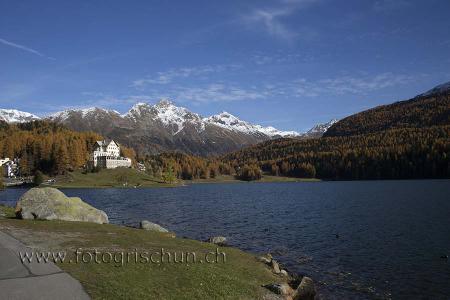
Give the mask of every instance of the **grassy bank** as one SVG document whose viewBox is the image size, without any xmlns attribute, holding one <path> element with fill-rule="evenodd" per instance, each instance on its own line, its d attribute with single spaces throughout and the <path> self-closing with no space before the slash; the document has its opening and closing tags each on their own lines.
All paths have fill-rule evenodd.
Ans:
<svg viewBox="0 0 450 300">
<path fill-rule="evenodd" d="M 310 182 L 321 181 L 318 179 L 302 178 L 298 178 L 278 176 L 264 175 L 260 180 L 250 181 L 246 181 L 240 180 L 235 178 L 235 176 L 229 175 L 221 175 L 214 178 L 204 179 L 199 179 L 184 181 L 186 183 L 190 183 L 194 184 L 199 183 L 249 183 L 280 182 Z"/>
<path fill-rule="evenodd" d="M 115 263 L 60 263 L 59 266 L 70 274 L 80 282 L 93 299 L 116 299 L 120 298 L 137 299 L 261 299 L 270 293 L 261 285 L 276 282 L 283 282 L 283 278 L 275 275 L 263 264 L 257 261 L 254 256 L 234 248 L 222 247 L 218 250 L 226 254 L 226 262 L 221 260 L 217 263 L 132 263 L 122 265 Z M 75 222 L 18 220 L 9 218 L 0 218 L 0 228 L 33 247 L 54 251 L 67 251 L 73 260 L 75 249 L 82 248 L 84 252 L 97 250 L 102 253 L 111 252 L 111 253 L 141 251 L 156 252 L 163 248 L 167 252 L 195 252 L 200 259 L 204 253 L 217 251 L 215 245 L 186 239 L 174 238 L 172 234 L 154 232 L 112 225 L 103 225 Z M 7 217 L 14 216 L 13 209 L 0 206 L 0 211 L 5 212 Z"/>
<path fill-rule="evenodd" d="M 168 184 L 161 181 L 161 179 L 153 177 L 143 172 L 140 172 L 134 169 L 123 168 L 103 170 L 97 173 L 84 173 L 80 171 L 70 172 L 65 175 L 56 177 L 56 182 L 51 184 L 43 184 L 58 188 L 99 188 L 122 187 L 126 188 L 141 187 L 174 187 L 185 184 L 210 183 L 242 183 L 247 182 L 236 179 L 234 176 L 228 175 L 220 175 L 215 178 L 188 180 L 180 180 L 172 184 Z M 264 175 L 261 180 L 251 182 L 290 182 L 313 181 L 320 181 L 317 179 L 306 179 L 287 177 Z"/>
<path fill-rule="evenodd" d="M 49 185 L 57 188 L 99 188 L 122 187 L 128 188 L 137 187 L 167 187 L 176 186 L 179 184 L 169 184 L 162 182 L 162 181 L 143 172 L 140 172 L 134 169 L 124 168 L 119 168 L 115 169 L 103 169 L 96 173 L 84 173 L 80 171 L 68 172 L 66 175 L 56 176 L 56 183 Z"/>
</svg>

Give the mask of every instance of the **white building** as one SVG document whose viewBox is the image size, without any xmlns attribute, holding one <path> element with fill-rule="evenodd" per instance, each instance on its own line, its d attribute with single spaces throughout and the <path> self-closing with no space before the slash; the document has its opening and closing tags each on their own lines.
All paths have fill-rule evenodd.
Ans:
<svg viewBox="0 0 450 300">
<path fill-rule="evenodd" d="M 11 160 L 8 158 L 3 158 L 1 159 L 0 160 L 0 166 L 2 166 L 9 161 Z"/>
<path fill-rule="evenodd" d="M 97 141 L 94 146 L 94 150 L 90 158 L 89 164 L 94 167 L 97 167 L 109 169 L 113 169 L 119 167 L 131 167 L 131 159 L 124 157 L 120 157 L 120 147 L 114 140 L 108 141 Z"/>
<path fill-rule="evenodd" d="M 0 159 L 0 170 L 2 170 L 2 176 L 9 178 L 11 178 L 15 177 L 19 175 L 19 169 L 18 165 L 19 161 L 18 159 L 12 160 L 11 160 L 8 158 L 3 158 L 5 159 Z"/>
</svg>

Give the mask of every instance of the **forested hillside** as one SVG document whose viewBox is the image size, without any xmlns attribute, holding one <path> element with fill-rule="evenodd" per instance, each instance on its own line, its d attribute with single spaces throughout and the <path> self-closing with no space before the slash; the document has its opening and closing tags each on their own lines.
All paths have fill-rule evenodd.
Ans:
<svg viewBox="0 0 450 300">
<path fill-rule="evenodd" d="M 450 126 L 436 126 L 427 128 L 394 129 L 371 134 L 355 136 L 333 137 L 305 140 L 284 139 L 271 141 L 224 156 L 223 160 L 231 165 L 243 167 L 257 164 L 263 171 L 278 175 L 301 177 L 315 177 L 325 179 L 375 179 L 446 178 L 450 177 Z"/>
<path fill-rule="evenodd" d="M 9 124 L 0 120 L 0 157 L 20 158 L 20 169 L 22 175 L 31 175 L 37 170 L 50 174 L 58 174 L 81 167 L 85 165 L 95 141 L 103 139 L 100 135 L 90 132 L 76 132 L 68 129 L 64 126 L 49 122 L 43 121 L 35 121 L 27 123 Z M 134 151 L 124 150 L 133 155 Z"/>
<path fill-rule="evenodd" d="M 433 94 L 428 96 L 419 96 L 410 100 L 398 102 L 388 105 L 381 106 L 365 111 L 356 114 L 343 119 L 331 126 L 324 135 L 325 137 L 354 135 L 372 133 L 390 129 L 403 128 L 420 128 L 443 125 L 450 125 L 450 92 L 446 92 Z"/>
<path fill-rule="evenodd" d="M 413 99 L 371 109 L 348 117 L 331 126 L 322 138 L 307 140 L 283 139 L 263 143 L 223 156 L 223 162 L 242 168 L 256 165 L 268 174 L 300 177 L 315 177 L 325 179 L 375 179 L 450 178 L 450 93 L 446 91 L 423 96 L 419 96 Z"/>
</svg>

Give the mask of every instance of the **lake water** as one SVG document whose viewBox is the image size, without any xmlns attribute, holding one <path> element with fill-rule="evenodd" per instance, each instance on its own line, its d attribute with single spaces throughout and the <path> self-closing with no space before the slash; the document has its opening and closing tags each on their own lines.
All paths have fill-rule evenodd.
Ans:
<svg viewBox="0 0 450 300">
<path fill-rule="evenodd" d="M 202 240 L 215 235 L 227 236 L 231 245 L 256 253 L 270 252 L 290 271 L 310 276 L 317 282 L 320 293 L 324 299 L 450 299 L 450 261 L 440 257 L 450 254 L 450 180 L 423 180 L 418 181 L 372 181 L 281 183 L 204 184 L 175 188 L 133 189 L 64 189 L 65 194 L 79 197 L 107 213 L 112 223 L 135 225 L 142 219 L 147 219 L 162 225 L 182 236 Z M 0 193 L 0 203 L 14 204 L 25 189 L 9 189 Z"/>
</svg>

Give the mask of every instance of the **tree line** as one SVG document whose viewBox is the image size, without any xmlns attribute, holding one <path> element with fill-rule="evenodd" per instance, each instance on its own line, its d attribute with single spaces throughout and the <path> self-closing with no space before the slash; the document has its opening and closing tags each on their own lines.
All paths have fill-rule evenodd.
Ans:
<svg viewBox="0 0 450 300">
<path fill-rule="evenodd" d="M 19 166 L 21 175 L 26 176 L 33 175 L 38 170 L 50 175 L 62 174 L 67 171 L 72 171 L 84 167 L 96 141 L 104 139 L 99 135 L 92 132 L 77 132 L 70 130 L 62 125 L 46 121 L 35 121 L 31 122 L 18 124 L 9 124 L 5 122 L 0 122 L 0 157 L 16 158 L 20 159 Z M 121 147 L 122 151 L 131 158 L 134 158 L 134 151 L 125 147 Z"/>
<path fill-rule="evenodd" d="M 301 140 L 283 139 L 270 141 L 223 156 L 222 160 L 233 166 L 245 167 L 251 165 L 258 165 L 263 172 L 279 175 L 298 177 L 314 177 L 326 179 L 375 179 L 450 178 L 450 126 L 435 126 L 427 128 L 405 128 L 388 130 L 372 134 Z"/>
</svg>

